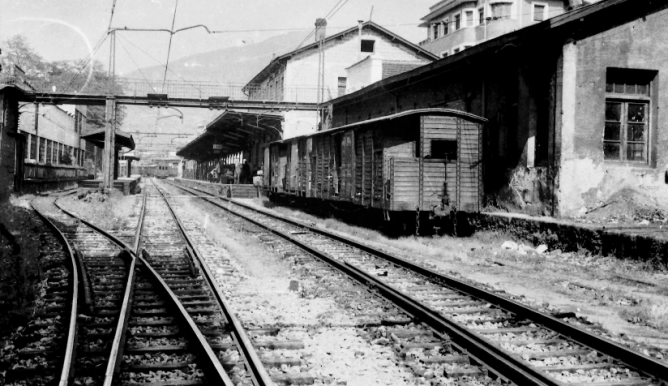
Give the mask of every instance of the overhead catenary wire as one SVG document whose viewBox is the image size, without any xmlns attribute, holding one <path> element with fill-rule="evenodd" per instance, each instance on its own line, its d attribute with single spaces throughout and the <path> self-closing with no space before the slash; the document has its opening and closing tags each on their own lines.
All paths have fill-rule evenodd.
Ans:
<svg viewBox="0 0 668 386">
<path fill-rule="evenodd" d="M 141 75 L 147 83 L 150 88 L 155 92 L 155 87 L 154 89 L 152 85 L 151 87 L 151 83 L 144 74 L 141 69 L 135 61 L 134 59 L 127 48 L 123 43 L 123 42 L 119 40 L 119 42 L 124 50 L 128 55 L 128 56 L 135 66 Z"/>
<path fill-rule="evenodd" d="M 184 78 L 179 74 L 176 72 L 172 70 L 167 68 L 167 66 L 144 50 L 132 42 L 131 40 L 120 37 L 123 39 L 128 43 L 132 45 L 136 48 L 154 61 L 162 67 L 165 67 L 171 73 L 172 73 L 185 82 L 191 82 Z M 201 89 L 191 83 L 190 86 L 196 89 L 201 92 Z"/>
<path fill-rule="evenodd" d="M 167 73 L 169 62 L 171 51 L 172 40 L 174 35 L 174 28 L 178 5 L 179 0 L 176 0 L 174 10 L 172 23 L 171 28 L 172 33 L 170 33 L 170 37 L 169 39 L 167 56 L 164 74 L 163 79 L 162 90 L 164 93 L 164 88 L 166 80 Z"/>
<path fill-rule="evenodd" d="M 64 91 L 68 91 L 70 87 L 76 80 L 82 72 L 88 65 L 95 55 L 101 46 L 109 35 L 114 15 L 117 0 L 113 0 L 112 5 L 110 17 L 108 27 L 105 32 L 87 58 L 84 63 L 80 68 L 77 73 L 70 82 L 69 82 Z"/>
</svg>

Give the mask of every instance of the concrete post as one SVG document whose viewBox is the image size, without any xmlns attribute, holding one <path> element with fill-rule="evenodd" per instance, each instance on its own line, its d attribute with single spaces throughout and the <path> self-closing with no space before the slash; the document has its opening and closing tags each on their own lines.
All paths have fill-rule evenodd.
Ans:
<svg viewBox="0 0 668 386">
<path fill-rule="evenodd" d="M 113 184 L 115 149 L 115 123 L 116 101 L 114 97 L 110 97 L 106 99 L 105 120 L 105 138 L 103 158 L 103 179 L 102 188 L 106 191 L 112 188 Z"/>
<path fill-rule="evenodd" d="M 560 216 L 567 216 L 577 211 L 582 204 L 575 194 L 578 186 L 575 178 L 560 178 L 564 176 L 577 175 L 576 164 L 570 161 L 574 158 L 575 142 L 575 121 L 577 81 L 577 47 L 575 42 L 567 42 L 563 47 L 561 62 L 561 76 L 560 111 L 561 115 L 557 117 L 557 132 L 560 148 L 557 163 L 558 172 L 555 183 L 555 189 L 558 193 L 556 198 L 558 210 L 556 214 Z"/>
</svg>

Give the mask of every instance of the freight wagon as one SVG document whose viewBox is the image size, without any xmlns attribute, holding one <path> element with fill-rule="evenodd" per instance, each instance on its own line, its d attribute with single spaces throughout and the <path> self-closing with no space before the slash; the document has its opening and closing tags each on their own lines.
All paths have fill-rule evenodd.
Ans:
<svg viewBox="0 0 668 386">
<path fill-rule="evenodd" d="M 426 108 L 407 111 L 351 124 L 305 136 L 274 142 L 265 149 L 263 169 L 263 185 L 270 198 L 293 196 L 328 201 L 335 207 L 350 210 L 366 208 L 386 219 L 406 224 L 409 219 L 419 222 L 420 216 L 457 218 L 461 213 L 474 213 L 480 211 L 482 196 L 482 128 L 487 119 L 465 112 L 442 108 Z"/>
</svg>

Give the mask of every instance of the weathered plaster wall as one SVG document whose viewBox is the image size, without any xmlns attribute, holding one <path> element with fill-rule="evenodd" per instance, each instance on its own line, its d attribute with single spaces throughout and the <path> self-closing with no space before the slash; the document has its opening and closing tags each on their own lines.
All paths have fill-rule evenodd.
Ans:
<svg viewBox="0 0 668 386">
<path fill-rule="evenodd" d="M 664 175 L 668 162 L 668 134 L 663 111 L 668 111 L 667 78 L 668 62 L 668 10 L 663 10 L 639 20 L 619 26 L 564 47 L 564 78 L 562 128 L 562 155 L 560 169 L 559 207 L 561 216 L 575 216 L 580 209 L 594 207 L 603 202 L 616 191 L 626 186 L 637 189 L 655 199 L 668 208 L 668 186 L 665 182 Z M 606 71 L 608 67 L 654 70 L 658 72 L 651 93 L 656 93 L 650 119 L 650 149 L 656 149 L 646 165 L 608 161 L 603 159 L 603 136 L 605 117 L 605 97 Z"/>
<path fill-rule="evenodd" d="M 74 117 L 62 109 L 57 106 L 42 104 L 40 106 L 38 115 L 34 104 L 26 104 L 21 109 L 19 128 L 22 132 L 27 133 L 58 142 L 68 146 L 77 147 L 80 145 L 79 136 L 75 131 L 74 122 Z M 35 132 L 35 119 L 38 119 L 37 129 L 38 133 Z"/>
</svg>

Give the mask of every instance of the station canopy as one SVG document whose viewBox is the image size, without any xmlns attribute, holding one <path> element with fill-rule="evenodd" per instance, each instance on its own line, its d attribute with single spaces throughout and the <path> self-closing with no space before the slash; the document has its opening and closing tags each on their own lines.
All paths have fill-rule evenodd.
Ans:
<svg viewBox="0 0 668 386">
<path fill-rule="evenodd" d="M 175 154 L 190 160 L 205 161 L 248 150 L 254 141 L 260 141 L 273 142 L 282 138 L 282 132 L 283 116 L 279 115 L 245 112 L 226 110 L 206 126 L 205 132 L 183 147 Z"/>
<path fill-rule="evenodd" d="M 81 138 L 91 143 L 95 146 L 100 148 L 104 148 L 105 138 L 105 128 L 100 128 L 84 133 L 86 134 L 81 135 Z M 115 132 L 115 147 L 118 149 L 122 148 L 126 148 L 131 150 L 135 150 L 135 143 L 133 137 L 129 134 L 117 129 Z"/>
</svg>

